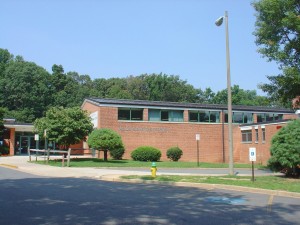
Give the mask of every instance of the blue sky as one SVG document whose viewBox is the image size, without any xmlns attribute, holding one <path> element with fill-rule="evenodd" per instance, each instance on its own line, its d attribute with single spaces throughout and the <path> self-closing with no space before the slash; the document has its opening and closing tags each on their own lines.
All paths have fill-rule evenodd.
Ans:
<svg viewBox="0 0 300 225">
<path fill-rule="evenodd" d="M 178 75 L 196 88 L 204 89 L 210 87 L 215 92 L 226 88 L 226 67 L 225 26 L 217 27 L 214 23 L 227 9 L 229 16 L 229 29 L 231 72 L 231 82 L 246 90 L 257 90 L 258 94 L 264 94 L 256 88 L 258 83 L 268 83 L 267 75 L 277 75 L 279 71 L 276 64 L 269 62 L 258 53 L 253 34 L 255 21 L 254 10 L 251 4 L 252 0 L 25 0 L 2 0 L 0 17 L 1 23 L 0 48 L 8 49 L 12 54 L 23 56 L 25 60 L 34 62 L 50 72 L 53 64 L 63 65 L 65 72 L 75 71 L 81 74 L 88 74 L 92 79 L 99 78 L 124 77 L 131 75 L 137 76 L 146 73 L 164 73 L 170 75 Z"/>
</svg>

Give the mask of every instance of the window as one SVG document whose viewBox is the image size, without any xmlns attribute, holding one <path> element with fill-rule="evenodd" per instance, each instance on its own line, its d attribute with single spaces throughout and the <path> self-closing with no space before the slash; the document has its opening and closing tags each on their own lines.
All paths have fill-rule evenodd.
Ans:
<svg viewBox="0 0 300 225">
<path fill-rule="evenodd" d="M 265 143 L 266 139 L 265 132 L 265 128 L 262 128 L 262 142 Z"/>
<path fill-rule="evenodd" d="M 242 130 L 242 142 L 245 143 L 252 143 L 252 130 Z"/>
<path fill-rule="evenodd" d="M 189 121 L 192 122 L 198 122 L 199 120 L 198 116 L 199 116 L 198 112 L 196 112 L 190 111 L 189 114 Z"/>
<path fill-rule="evenodd" d="M 212 123 L 216 123 L 220 122 L 220 112 L 218 111 L 189 111 L 189 122 L 201 122 Z"/>
<path fill-rule="evenodd" d="M 255 129 L 255 143 L 258 143 L 259 140 L 258 129 Z"/>
<path fill-rule="evenodd" d="M 167 110 L 153 109 L 149 109 L 148 115 L 149 117 L 149 121 L 161 121 L 178 122 L 183 122 L 183 111 L 181 110 Z"/>
<path fill-rule="evenodd" d="M 243 123 L 243 113 L 241 112 L 234 112 L 233 115 L 233 123 L 241 123 L 239 124 Z"/>
<path fill-rule="evenodd" d="M 233 112 L 232 121 L 233 123 L 246 124 L 253 123 L 253 115 L 252 113 L 244 112 Z M 228 114 L 226 111 L 225 116 L 225 123 L 228 123 Z"/>
<path fill-rule="evenodd" d="M 119 108 L 118 111 L 118 120 L 143 120 L 143 109 L 129 108 Z"/>
<path fill-rule="evenodd" d="M 265 119 L 266 117 L 266 121 L 274 121 L 274 118 L 272 113 L 267 113 Z"/>
<path fill-rule="evenodd" d="M 265 113 L 258 113 L 257 116 L 257 122 L 266 122 L 282 120 L 283 118 L 283 114 Z"/>
<path fill-rule="evenodd" d="M 200 111 L 199 114 L 199 122 L 210 122 L 209 115 L 209 111 Z"/>
<path fill-rule="evenodd" d="M 243 123 L 253 123 L 253 113 L 244 113 L 244 114 L 243 121 L 244 119 Z"/>
<path fill-rule="evenodd" d="M 266 121 L 265 116 L 265 114 L 263 113 L 258 113 L 257 116 L 257 122 L 265 122 Z"/>
</svg>

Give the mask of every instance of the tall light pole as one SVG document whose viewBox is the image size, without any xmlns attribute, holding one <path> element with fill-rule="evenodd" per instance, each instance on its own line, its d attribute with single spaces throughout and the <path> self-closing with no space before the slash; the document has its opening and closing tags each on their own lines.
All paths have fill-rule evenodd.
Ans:
<svg viewBox="0 0 300 225">
<path fill-rule="evenodd" d="M 227 85 L 228 105 L 228 138 L 229 156 L 229 173 L 230 175 L 234 175 L 233 161 L 233 142 L 232 123 L 232 106 L 231 87 L 230 67 L 230 61 L 229 46 L 228 17 L 228 13 L 229 12 L 225 11 L 225 15 L 216 20 L 215 24 L 218 26 L 222 25 L 224 19 L 225 19 L 226 47 L 226 52 L 227 72 Z"/>
</svg>

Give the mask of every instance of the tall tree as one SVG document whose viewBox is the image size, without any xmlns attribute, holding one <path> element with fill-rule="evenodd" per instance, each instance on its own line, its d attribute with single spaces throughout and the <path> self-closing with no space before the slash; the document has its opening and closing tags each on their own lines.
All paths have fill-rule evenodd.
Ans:
<svg viewBox="0 0 300 225">
<path fill-rule="evenodd" d="M 266 98 L 268 97 L 261 96 L 257 96 L 257 94 L 255 90 L 249 91 L 251 90 L 245 90 L 241 89 L 238 85 L 234 85 L 232 88 L 232 104 L 235 105 L 243 105 L 262 106 L 270 106 L 270 101 Z M 218 92 L 217 93 L 212 100 L 212 103 L 217 104 L 227 104 L 227 89 L 225 89 Z"/>
<path fill-rule="evenodd" d="M 13 55 L 11 54 L 10 53 L 7 49 L 1 49 L 0 47 L 0 77 L 4 76 L 3 75 L 3 73 L 5 69 L 9 62 L 13 59 Z"/>
<path fill-rule="evenodd" d="M 256 11 L 256 28 L 254 34 L 256 37 L 256 43 L 259 47 L 258 51 L 270 61 L 274 61 L 277 62 L 282 73 L 278 75 L 271 75 L 267 76 L 271 83 L 269 84 L 261 84 L 260 87 L 263 91 L 267 92 L 273 100 L 279 100 L 282 105 L 291 107 L 291 100 L 300 94 L 300 41 L 299 37 L 300 33 L 300 0 L 261 0 L 253 2 L 253 5 Z"/>
<path fill-rule="evenodd" d="M 13 115 L 18 120 L 22 122 L 32 122 L 34 118 L 41 117 L 46 109 L 51 100 L 48 96 L 52 97 L 49 88 L 49 75 L 47 71 L 41 67 L 37 66 L 35 63 L 23 61 L 22 57 L 17 56 L 15 59 L 10 61 L 6 66 L 0 79 L 0 106 L 8 109 L 9 110 L 8 114 Z"/>
</svg>

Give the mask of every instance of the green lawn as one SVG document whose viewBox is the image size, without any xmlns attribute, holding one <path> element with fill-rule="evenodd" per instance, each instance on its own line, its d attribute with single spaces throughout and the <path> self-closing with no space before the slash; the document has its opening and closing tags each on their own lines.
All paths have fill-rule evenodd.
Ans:
<svg viewBox="0 0 300 225">
<path fill-rule="evenodd" d="M 291 179 L 283 177 L 271 176 L 265 176 L 255 177 L 255 182 L 251 181 L 251 177 L 233 176 L 188 176 L 166 175 L 161 175 L 154 178 L 150 176 L 122 176 L 122 178 L 129 179 L 155 180 L 159 181 L 178 182 L 206 183 L 209 184 L 221 184 L 250 187 L 266 189 L 273 190 L 279 190 L 292 192 L 296 192 L 300 193 L 300 179 Z"/>
<path fill-rule="evenodd" d="M 152 162 L 144 162 L 129 160 L 108 160 L 106 163 L 103 159 L 93 158 L 72 158 L 70 164 L 71 167 L 131 167 L 135 168 L 139 167 L 144 168 L 150 168 Z M 177 161 L 179 162 L 167 161 L 156 162 L 157 168 L 198 168 L 197 162 L 185 162 Z M 200 162 L 199 168 L 228 168 L 228 164 L 224 163 L 208 163 Z M 50 160 L 48 165 L 55 166 L 61 166 L 61 158 L 56 160 Z M 251 164 L 234 164 L 234 168 L 251 168 Z M 255 165 L 256 168 L 260 168 L 262 169 L 266 167 L 259 165 Z M 37 163 L 45 164 L 45 161 L 38 161 Z M 65 162 L 66 165 L 66 159 Z"/>
</svg>

